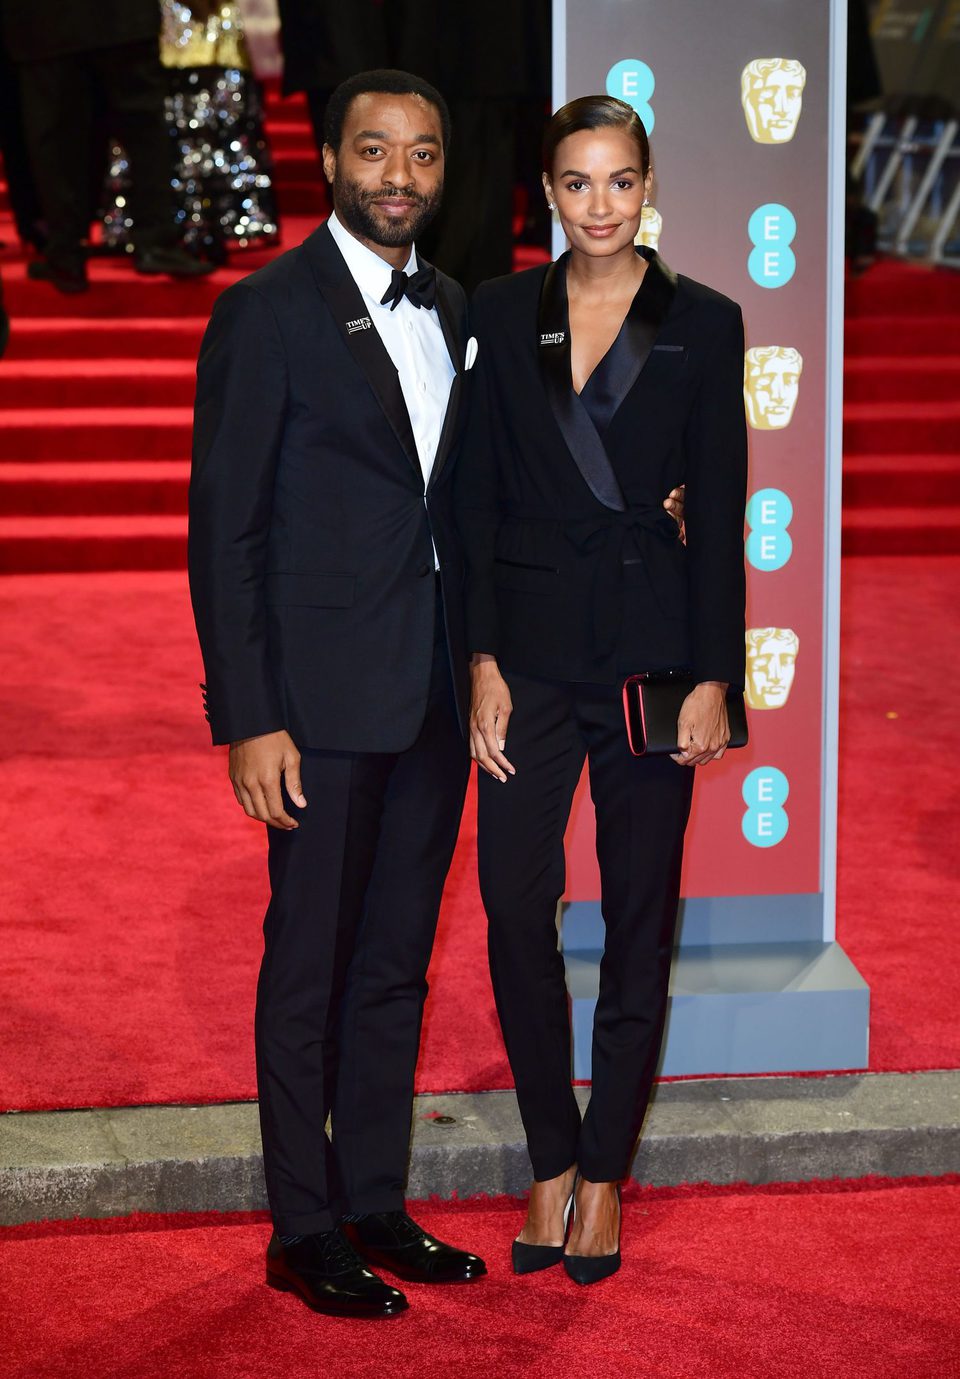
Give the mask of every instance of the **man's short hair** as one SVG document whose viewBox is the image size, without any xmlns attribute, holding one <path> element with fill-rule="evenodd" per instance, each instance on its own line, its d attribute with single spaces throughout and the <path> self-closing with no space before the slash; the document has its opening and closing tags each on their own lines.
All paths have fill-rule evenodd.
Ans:
<svg viewBox="0 0 960 1379">
<path fill-rule="evenodd" d="M 415 95 L 434 105 L 440 114 L 444 152 L 448 147 L 451 135 L 451 121 L 447 103 L 437 89 L 425 80 L 411 73 L 394 69 L 375 69 L 358 73 L 341 82 L 332 93 L 325 110 L 324 119 L 324 139 L 337 152 L 342 141 L 343 127 L 350 105 L 357 96 L 367 94 Z"/>
</svg>

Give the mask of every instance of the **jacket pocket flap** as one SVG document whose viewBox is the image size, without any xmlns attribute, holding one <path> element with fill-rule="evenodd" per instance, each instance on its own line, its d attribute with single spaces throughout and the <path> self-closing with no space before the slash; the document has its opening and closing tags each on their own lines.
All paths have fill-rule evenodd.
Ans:
<svg viewBox="0 0 960 1379">
<path fill-rule="evenodd" d="M 274 605 L 314 607 L 349 607 L 354 603 L 356 576 L 347 574 L 275 572 L 267 575 L 266 592 L 267 602 Z"/>
<path fill-rule="evenodd" d="M 554 569 L 526 564 L 497 558 L 494 563 L 494 582 L 498 586 L 524 592 L 543 593 L 556 593 L 560 587 L 558 571 Z"/>
</svg>

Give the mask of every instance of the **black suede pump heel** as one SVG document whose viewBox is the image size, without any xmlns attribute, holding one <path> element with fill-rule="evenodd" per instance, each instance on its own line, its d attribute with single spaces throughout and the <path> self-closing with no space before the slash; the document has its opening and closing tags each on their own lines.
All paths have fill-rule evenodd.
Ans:
<svg viewBox="0 0 960 1379">
<path fill-rule="evenodd" d="M 560 1262 L 563 1256 L 574 1197 L 574 1190 L 572 1190 L 564 1210 L 563 1223 L 564 1242 L 557 1246 L 528 1244 L 515 1239 L 512 1243 L 512 1266 L 515 1274 L 527 1274 L 545 1270 Z"/>
<path fill-rule="evenodd" d="M 594 1284 L 610 1276 L 620 1269 L 621 1263 L 620 1237 L 622 1230 L 622 1199 L 621 1188 L 618 1183 L 616 1190 L 620 1215 L 618 1227 L 618 1242 L 616 1251 L 612 1254 L 599 1256 L 587 1256 L 563 1254 L 563 1263 L 568 1276 L 575 1282 L 581 1285 Z"/>
</svg>

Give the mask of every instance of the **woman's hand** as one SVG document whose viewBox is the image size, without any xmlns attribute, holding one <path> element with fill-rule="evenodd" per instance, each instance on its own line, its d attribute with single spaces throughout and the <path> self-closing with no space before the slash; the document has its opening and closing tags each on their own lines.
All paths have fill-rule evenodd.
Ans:
<svg viewBox="0 0 960 1379">
<path fill-rule="evenodd" d="M 509 689 L 501 674 L 495 656 L 477 653 L 471 660 L 472 690 L 470 720 L 470 753 L 482 769 L 504 783 L 508 774 L 515 775 L 515 769 L 504 754 L 509 720 L 513 709 Z"/>
<path fill-rule="evenodd" d="M 722 758 L 730 738 L 730 731 L 726 703 L 727 684 L 719 682 L 702 682 L 685 698 L 678 720 L 678 744 L 682 750 L 671 758 L 679 764 L 693 766 Z"/>
<path fill-rule="evenodd" d="M 685 504 L 685 484 L 674 488 L 663 502 L 662 506 L 677 523 L 679 528 L 679 538 L 683 544 L 686 544 L 686 535 L 684 522 Z"/>
</svg>

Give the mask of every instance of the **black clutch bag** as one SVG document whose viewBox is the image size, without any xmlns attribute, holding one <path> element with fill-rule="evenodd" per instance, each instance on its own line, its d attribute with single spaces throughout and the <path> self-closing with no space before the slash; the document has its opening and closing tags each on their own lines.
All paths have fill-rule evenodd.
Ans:
<svg viewBox="0 0 960 1379">
<path fill-rule="evenodd" d="M 697 683 L 688 670 L 674 670 L 638 674 L 628 678 L 623 685 L 623 701 L 629 747 L 634 755 L 674 754 L 680 750 L 677 741 L 678 719 L 682 705 Z M 743 690 L 731 687 L 727 690 L 726 697 L 730 734 L 729 749 L 747 745 L 748 735 Z"/>
</svg>

